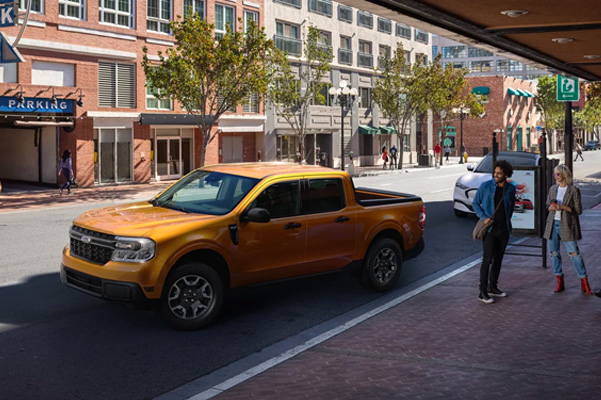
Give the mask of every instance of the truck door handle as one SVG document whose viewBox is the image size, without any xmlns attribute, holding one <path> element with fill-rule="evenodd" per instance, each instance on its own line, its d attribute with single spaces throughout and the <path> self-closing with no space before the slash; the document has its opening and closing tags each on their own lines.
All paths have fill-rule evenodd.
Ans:
<svg viewBox="0 0 601 400">
<path fill-rule="evenodd" d="M 285 224 L 284 229 L 289 229 L 300 228 L 302 225 L 299 223 L 290 223 L 286 225 Z"/>
<path fill-rule="evenodd" d="M 338 223 L 339 222 L 346 222 L 350 220 L 350 217 L 336 217 L 334 221 Z"/>
</svg>

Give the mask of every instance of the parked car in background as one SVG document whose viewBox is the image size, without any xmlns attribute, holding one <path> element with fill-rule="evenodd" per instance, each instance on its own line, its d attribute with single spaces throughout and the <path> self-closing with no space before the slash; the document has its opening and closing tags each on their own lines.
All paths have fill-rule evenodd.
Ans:
<svg viewBox="0 0 601 400">
<path fill-rule="evenodd" d="M 590 150 L 597 150 L 601 149 L 601 145 L 598 140 L 590 140 L 584 145 L 584 149 L 585 151 Z"/>
<path fill-rule="evenodd" d="M 483 182 L 492 178 L 492 153 L 488 153 L 474 168 L 474 164 L 468 164 L 467 168 L 470 172 L 460 177 L 457 181 L 455 185 L 453 197 L 453 206 L 456 217 L 465 217 L 469 215 L 476 215 L 472 205 L 473 199 L 478 189 Z M 535 153 L 503 151 L 498 153 L 497 160 L 506 160 L 514 166 L 529 166 L 540 165 L 541 159 L 540 155 Z M 522 212 L 526 205 L 521 204 L 521 211 L 515 211 Z"/>
</svg>

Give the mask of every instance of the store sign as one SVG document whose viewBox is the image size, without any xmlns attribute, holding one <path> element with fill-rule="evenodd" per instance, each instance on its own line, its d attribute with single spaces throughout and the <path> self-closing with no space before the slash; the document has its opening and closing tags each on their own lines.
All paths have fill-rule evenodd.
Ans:
<svg viewBox="0 0 601 400">
<path fill-rule="evenodd" d="M 74 100 L 70 99 L 55 99 L 55 103 L 51 98 L 24 98 L 20 99 L 16 97 L 0 97 L 0 112 L 52 113 L 74 113 Z"/>
<path fill-rule="evenodd" d="M 15 0 L 0 0 L 0 27 L 7 27 L 16 25 L 15 16 L 15 4 L 16 4 Z"/>
<path fill-rule="evenodd" d="M 574 78 L 564 77 L 560 75 L 557 75 L 557 101 L 579 101 L 579 89 L 578 78 Z"/>
</svg>

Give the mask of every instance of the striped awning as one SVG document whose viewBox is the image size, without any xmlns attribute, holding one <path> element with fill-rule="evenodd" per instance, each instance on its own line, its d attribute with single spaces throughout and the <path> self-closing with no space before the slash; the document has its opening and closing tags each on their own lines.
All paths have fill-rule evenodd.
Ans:
<svg viewBox="0 0 601 400">
<path fill-rule="evenodd" d="M 380 129 L 368 126 L 369 125 L 360 125 L 359 128 L 359 134 L 370 135 L 381 134 Z"/>
<path fill-rule="evenodd" d="M 508 87 L 507 92 L 509 95 L 518 96 L 520 95 L 516 90 L 510 87 Z"/>
</svg>

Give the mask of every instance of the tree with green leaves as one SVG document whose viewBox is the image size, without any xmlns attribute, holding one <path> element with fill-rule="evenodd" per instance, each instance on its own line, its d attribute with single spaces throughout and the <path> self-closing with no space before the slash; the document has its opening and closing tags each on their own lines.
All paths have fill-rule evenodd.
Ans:
<svg viewBox="0 0 601 400">
<path fill-rule="evenodd" d="M 246 31 L 233 31 L 228 24 L 225 34 L 217 41 L 215 35 L 215 26 L 196 14 L 171 22 L 171 29 L 177 43 L 163 54 L 158 51 L 159 63 L 149 60 L 147 47 L 143 49 L 143 66 L 148 86 L 157 98 L 176 100 L 187 113 L 199 117 L 198 125 L 203 139 L 200 162 L 201 167 L 205 164 L 207 146 L 217 135 L 216 124 L 223 113 L 242 104 L 254 95 L 263 95 L 272 79 L 273 72 L 269 60 L 273 59 L 275 51 L 272 41 L 267 39 L 263 28 L 259 28 L 254 22 L 248 21 Z M 241 20 L 240 27 L 244 25 Z"/>
<path fill-rule="evenodd" d="M 556 78 L 551 76 L 543 76 L 538 79 L 537 92 L 535 99 L 537 108 L 540 113 L 546 129 L 554 130 L 560 128 L 561 124 L 565 117 L 565 109 L 564 105 L 556 100 L 556 93 L 557 87 Z"/>
<path fill-rule="evenodd" d="M 455 120 L 460 117 L 457 109 L 469 109 L 469 115 L 473 117 L 480 117 L 484 112 L 484 108 L 474 95 L 466 90 L 468 82 L 465 77 L 468 72 L 468 69 L 456 69 L 449 63 L 444 68 L 440 62 L 440 54 L 430 67 L 425 83 L 427 92 L 426 103 L 429 109 L 433 112 L 435 120 L 438 120 L 439 124 L 438 142 L 442 147 L 447 134 L 445 127 L 449 124 L 451 120 Z M 440 154 L 440 163 L 442 163 L 443 151 Z"/>
<path fill-rule="evenodd" d="M 402 170 L 403 164 L 404 144 L 406 131 L 413 119 L 419 111 L 423 111 L 423 107 L 426 102 L 427 93 L 422 82 L 427 79 L 428 67 L 423 63 L 423 59 L 416 60 L 413 64 L 407 62 L 402 44 L 398 43 L 392 58 L 383 59 L 381 69 L 375 72 L 381 74 L 376 80 L 373 92 L 373 99 L 382 112 L 384 117 L 388 119 L 395 130 L 401 144 L 398 164 L 398 168 Z"/>
<path fill-rule="evenodd" d="M 306 151 L 304 146 L 311 104 L 325 104 L 327 92 L 327 83 L 331 69 L 331 62 L 333 58 L 332 47 L 321 44 L 322 32 L 314 26 L 309 26 L 307 30 L 303 35 L 303 58 L 300 62 L 297 73 L 287 54 L 274 58 L 274 65 L 277 72 L 267 92 L 266 97 L 278 116 L 282 117 L 289 125 L 298 138 L 300 158 L 299 162 L 303 162 L 306 158 Z"/>
</svg>

